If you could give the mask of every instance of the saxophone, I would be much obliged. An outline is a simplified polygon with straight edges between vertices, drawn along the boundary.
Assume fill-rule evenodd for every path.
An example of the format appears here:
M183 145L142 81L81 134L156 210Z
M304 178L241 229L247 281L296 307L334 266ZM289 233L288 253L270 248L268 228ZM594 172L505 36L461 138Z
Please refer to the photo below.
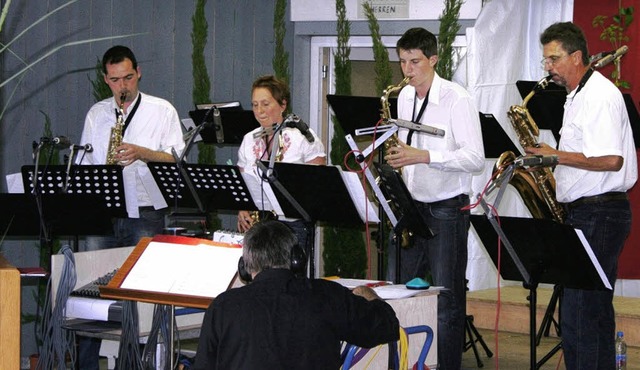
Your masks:
M386 124L392 119L390 111L389 96L393 93L399 91L409 83L411 77L405 77L398 85L389 85L383 90L383 94L380 99L381 105L381 120ZM398 142L399 140L396 132L384 142L384 149L386 153L392 148L399 145ZM408 247L411 243L412 232L405 228L401 232L401 247ZM402 175L402 168L395 170ZM381 181L378 177L377 182Z
M525 169L517 168L510 182L516 189L534 218L552 218L561 224L564 220L565 214L564 210L557 201L555 195L555 181L551 169L546 167ZM522 147L534 147L538 146L537 136L540 134L537 126L526 107L528 102L536 92L546 88L552 76L547 76L538 82L534 88L525 98L521 106L515 105L511 106L507 114L516 133ZM496 168L500 168L505 164L512 162L516 157L513 152L508 151L501 154L496 163Z
M116 148L122 144L123 133L124 123L124 104L126 97L126 93L122 93L120 97L120 102L118 110L116 112L117 119L115 125L111 130L106 160L106 165L113 165L117 164L115 157L117 154Z
M400 90L407 85L410 80L410 77L405 77L399 84L395 85L389 85L384 89L383 94L380 99L381 105L381 118L385 124L392 119L390 111L389 96L393 93ZM385 141L384 146L385 152L395 146L398 146L398 136L396 131L390 138ZM397 170L401 173L401 169Z

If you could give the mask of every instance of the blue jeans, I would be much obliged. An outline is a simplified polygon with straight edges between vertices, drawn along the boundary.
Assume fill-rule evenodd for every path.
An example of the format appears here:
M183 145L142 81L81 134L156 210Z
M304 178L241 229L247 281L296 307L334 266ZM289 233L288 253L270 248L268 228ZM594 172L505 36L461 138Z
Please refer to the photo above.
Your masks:
M87 236L85 240L85 251L92 251L111 248L133 246L137 245L141 238L146 237L152 237L163 232L166 209L160 210L155 210L151 207L141 207L139 210L140 214L140 218L118 218L114 219L114 235L110 236ZM78 336L78 364L80 369L99 370L99 352L102 339Z
M435 286L442 286L447 289L440 292L438 299L438 355L439 369L450 370L460 370L464 341L464 328L466 317L466 285L467 247L468 232L470 224L468 211L461 211L461 208L469 204L469 198L465 195L461 195L448 200L432 203L418 203L418 209L435 236L429 240L415 235L412 247L401 249L401 283L405 283L415 277L424 278L429 271L431 275L431 283Z
M615 359L615 315L613 305L613 290L586 290L565 288L561 302L561 329L566 370L593 369L614 369ZM568 210L566 223L578 229L582 230L610 283L613 288L617 275L617 261L631 228L631 213L629 201L620 200L581 205Z

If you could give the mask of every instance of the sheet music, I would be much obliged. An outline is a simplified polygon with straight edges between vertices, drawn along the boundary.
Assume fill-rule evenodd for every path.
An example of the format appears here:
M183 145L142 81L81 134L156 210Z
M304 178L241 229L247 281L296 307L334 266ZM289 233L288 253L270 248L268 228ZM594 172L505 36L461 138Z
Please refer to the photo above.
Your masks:
M249 192L257 208L261 210L266 210L268 211L273 210L278 216L283 217L284 213L269 183L260 179L257 174L242 172L242 176Z
M607 277L606 276L589 243L586 239L581 229L574 229L577 235L581 241L591 261L604 285L610 290L612 290L612 288Z
M340 171L343 180L355 206L363 222L369 222L376 223L380 222L377 212L378 208L367 198L363 187L363 183L355 172Z
M242 254L242 247L233 245L225 246L216 246L203 244L189 245L151 241L125 279L120 288L147 291L209 297L213 298L227 290L237 271L237 265L239 258Z

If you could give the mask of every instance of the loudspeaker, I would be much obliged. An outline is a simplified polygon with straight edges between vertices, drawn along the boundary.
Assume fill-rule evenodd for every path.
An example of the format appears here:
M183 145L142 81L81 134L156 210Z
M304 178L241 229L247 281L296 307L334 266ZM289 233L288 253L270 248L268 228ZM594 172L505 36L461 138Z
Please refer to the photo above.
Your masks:
M307 257L305 251L300 245L296 244L292 248L290 254L290 270L297 276L304 276L306 272ZM246 283L250 283L252 281L252 277L250 273L246 270L244 260L241 255L238 262L238 273L241 280Z

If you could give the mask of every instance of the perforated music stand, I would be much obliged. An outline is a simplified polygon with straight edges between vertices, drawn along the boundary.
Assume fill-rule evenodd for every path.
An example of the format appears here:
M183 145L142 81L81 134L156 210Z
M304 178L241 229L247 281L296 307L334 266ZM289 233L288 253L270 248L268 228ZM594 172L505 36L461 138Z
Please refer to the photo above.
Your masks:
M246 184L241 174L239 167L228 165L208 165L183 163L182 167L187 178L181 173L176 163L157 162L149 162L148 167L162 194L167 204L188 208L197 208L201 211L217 209L232 210L258 210L252 199ZM188 186L190 182L193 187Z
M220 108L220 116L222 127L222 133L223 143L219 142L216 135L216 130L211 124L204 128L200 133L204 143L223 144L240 144L245 134L260 126L251 110L243 110L240 108ZM208 109L199 109L198 110L190 111L189 114L193 121L198 125L212 122L213 119L211 115L205 118Z

